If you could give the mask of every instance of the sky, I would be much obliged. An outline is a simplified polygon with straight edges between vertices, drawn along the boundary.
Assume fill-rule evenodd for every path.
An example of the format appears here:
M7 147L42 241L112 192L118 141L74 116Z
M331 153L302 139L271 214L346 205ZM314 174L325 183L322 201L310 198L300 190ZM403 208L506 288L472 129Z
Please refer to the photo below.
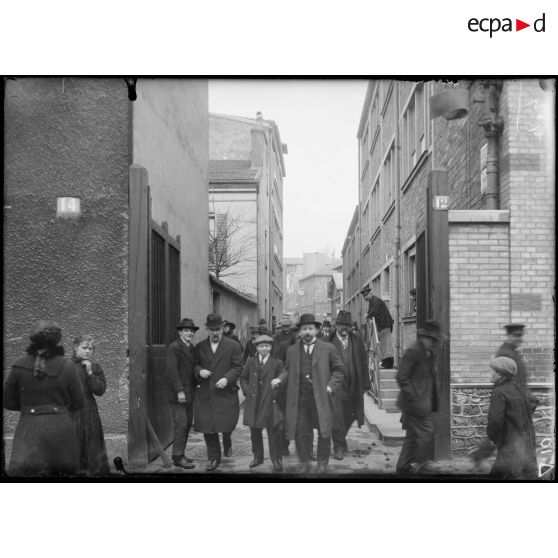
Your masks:
M287 144L288 150L285 160L283 232L284 236L283 257L301 257L304 252L333 252L339 257L358 199L358 146L356 136L367 87L367 80L209 80L209 108L210 112L255 118L258 111L262 112L263 118L275 121L279 128L282 142Z

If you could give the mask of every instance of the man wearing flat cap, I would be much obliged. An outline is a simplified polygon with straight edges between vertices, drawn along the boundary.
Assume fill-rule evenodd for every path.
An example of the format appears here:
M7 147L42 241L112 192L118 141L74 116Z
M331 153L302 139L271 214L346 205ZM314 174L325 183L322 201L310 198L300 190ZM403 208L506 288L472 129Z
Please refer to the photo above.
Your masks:
M214 313L207 315L206 326L208 337L196 346L194 372L197 383L194 401L194 428L204 434L207 450L208 460L205 471L214 471L221 462L221 447L218 434L223 433L223 449L226 457L232 456L231 435L237 424L239 416L238 380L243 368L241 350L239 344L223 335L223 320L219 314Z
M423 328L417 329L417 341L406 350L400 362L400 366L396 377L400 390L397 403L402 412L401 420L402 426L406 433L402 449L396 467L396 472L403 474L416 473L433 458L433 443L434 439L433 412L437 412L437 382L435 366L435 357L439 342L444 338L439 322L435 320L427 320Z
M195 332L199 329L190 318L184 318L176 327L178 334L178 339L168 345L166 357L166 373L168 381L169 399L172 411L173 423L173 440L172 459L175 466L190 469L195 468L191 459L186 458L184 454L193 420L194 374L194 347L193 340Z
M312 314L302 314L298 325L300 329L300 341L288 347L285 364L285 369L279 378L282 382L287 381L286 422L286 431L289 441L294 439L301 466L301 472L307 475L310 471L310 462L312 450L313 429L318 428L318 444L317 449L318 473L325 473L329 461L334 413L333 412L334 399L342 388L345 369L343 362L331 344L317 338L320 324Z

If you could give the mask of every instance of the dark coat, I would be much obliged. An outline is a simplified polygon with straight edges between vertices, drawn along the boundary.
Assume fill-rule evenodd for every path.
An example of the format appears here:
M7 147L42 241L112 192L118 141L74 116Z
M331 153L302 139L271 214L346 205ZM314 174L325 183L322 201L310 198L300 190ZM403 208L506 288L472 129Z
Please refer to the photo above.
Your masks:
M435 367L434 352L429 356L421 342L418 340L406 350L400 362L396 378L400 389L397 404L403 413L421 417L437 411L438 406L437 393L437 384Z
M375 318L376 324L378 331L389 328L392 329L394 321L384 301L380 298L374 295L370 296L367 317L368 319Z
M106 381L104 373L99 363L92 363L92 375L87 375L85 368L80 361L73 359L76 374L80 381L84 394L84 407L73 412L72 416L75 422L77 433L80 455L80 471L89 476L107 476L110 472L109 462L104 438L102 425L95 397L104 395L106 388Z
M243 424L255 428L271 428L282 422L282 416L277 403L278 388L272 389L271 380L278 378L283 370L283 362L270 356L263 367L259 364L259 357L257 355L248 359L240 378L240 385L245 396Z
M3 404L6 409L20 411L21 415L15 431L8 473L15 476L68 475L79 473L79 453L75 426L70 413L84 406L84 393L72 361L62 355L46 359L46 375L40 379L35 378L33 374L35 357L27 355L14 364L4 387Z
M525 363L521 354L512 344L506 342L501 345L496 354L497 357L502 356L510 358L515 361L517 368L517 373L512 380L517 383L527 391L530 407L533 412L536 409L539 403L538 399L535 395L531 393L527 386L527 376Z
M224 333L224 337L225 336L235 341L240 345L242 351L243 349L242 344L238 336L235 334L231 332L227 333Z
M204 433L232 432L237 425L239 414L238 380L243 369L241 352L239 344L223 335L214 355L212 351L209 337L202 341L195 347L195 360L194 371L196 379L196 386L194 400L194 429ZM222 389L215 388L216 382L222 378L228 379L228 385ZM204 379L198 375L203 368L212 371L211 377Z
M291 341L296 338L297 334L295 330L291 330L286 334L283 333L281 329L274 335L273 342L271 351L271 355L276 357L280 347L281 343L287 341Z
M317 338L312 355L311 377L314 397L318 414L319 427L323 438L331 438L333 419L333 398L337 396L342 388L345 371L345 366L332 345ZM287 381L286 422L286 435L289 440L294 440L297 418L300 375L300 359L302 348L302 342L297 342L288 348L285 364L285 368L280 377L283 382ZM329 385L333 391L333 396L329 395L327 391Z
M370 379L368 367L368 356L366 348L361 337L353 333L349 333L349 337L352 350L352 357L355 368L356 389L358 394L357 405L357 422L359 427L364 424L364 392L370 389ZM343 347L336 334L332 334L329 339L330 343L333 345L342 359ZM344 377L342 397L345 401L348 397L349 381L348 370Z
M287 351L290 346L295 344L297 340L297 336L293 336L291 339L287 339L282 341L277 348L274 353L273 347L271 354L273 357L278 359L285 363Z
M536 440L528 394L524 388L512 380L496 383L492 394L488 416L487 435L496 444L498 451L496 459L490 474L497 477L509 479L528 478L533 479L538 477L538 470L536 452Z
M194 394L194 386L196 382L194 374L194 347L191 343L189 346L180 339L178 339L168 345L166 360L166 373L168 381L168 393L169 401L173 402L177 402L177 395L180 391L184 391L187 403L192 403Z

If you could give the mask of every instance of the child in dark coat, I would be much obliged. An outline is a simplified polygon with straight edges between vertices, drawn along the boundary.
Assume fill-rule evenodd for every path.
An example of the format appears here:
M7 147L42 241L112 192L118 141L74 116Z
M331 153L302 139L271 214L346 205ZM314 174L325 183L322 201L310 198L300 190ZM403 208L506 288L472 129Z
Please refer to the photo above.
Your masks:
M282 435L281 431L282 415L276 400L279 386L281 382L278 377L283 370L283 363L270 355L273 339L267 335L260 335L255 339L256 355L248 358L240 378L241 387L245 396L243 424L250 427L251 431L252 450L254 458L248 467L253 468L263 463L264 455L262 431L265 426L267 432L270 458L272 462L274 471L278 472L282 471Z
M515 381L517 366L513 359L504 356L492 359L489 364L493 371L494 387L489 410L487 429L488 438L495 443L498 453L490 475L504 479L538 479L538 469L536 453L536 440L529 397L524 387Z

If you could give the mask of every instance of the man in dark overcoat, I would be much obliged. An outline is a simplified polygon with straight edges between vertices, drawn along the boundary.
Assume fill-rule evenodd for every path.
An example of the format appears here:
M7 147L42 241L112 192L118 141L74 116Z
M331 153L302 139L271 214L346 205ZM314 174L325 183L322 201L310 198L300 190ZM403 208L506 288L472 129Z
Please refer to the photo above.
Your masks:
M223 320L219 314L213 313L207 316L206 325L208 337L196 346L194 371L197 383L194 400L194 428L204 434L207 449L208 461L206 465L206 471L214 471L221 462L221 447L218 434L223 432L223 449L226 457L232 455L231 435L237 424L239 416L238 380L243 369L242 356L239 344L223 335Z
M334 459L342 460L347 449L346 436L355 419L359 428L364 424L364 393L370 389L370 381L368 367L368 357L365 345L361 337L351 332L352 317L349 311L340 310L335 323L336 331L328 338L345 364L346 372L344 378L343 387L335 401L336 405L336 416L333 428Z
M417 341L406 350L400 362L400 366L396 377L400 390L397 403L402 412L401 420L402 426L406 433L402 449L396 467L396 472L404 474L415 473L432 459L434 431L433 424L433 412L437 412L437 382L435 364L435 354L439 343L443 338L440 324L435 320L427 320L424 327L417 330Z
M312 314L302 314L298 325L301 339L288 348L284 371L280 377L281 382L287 381L286 424L286 430L289 440L294 439L301 464L301 472L310 473L310 460L312 449L313 429L318 428L318 444L317 449L318 473L325 473L330 455L333 420L333 398L342 388L345 368L341 359L331 344L317 338L320 324Z
M266 335L261 335L255 341L257 352L256 356L249 358L240 377L240 385L246 398L244 403L243 424L250 427L252 448L254 458L249 465L250 469L256 467L264 462L264 451L262 431L266 427L269 447L269 455L275 472L282 471L282 414L278 405L277 398L279 383L278 378L283 370L283 363L270 355L273 339Z
M296 332L292 326L292 321L287 318L283 318L279 324L279 328L273 338L272 352L272 356L277 357L279 349L281 343L285 341L289 341L296 337Z
M174 465L186 469L193 469L194 465L191 459L186 458L184 454L193 420L194 372L194 349L193 338L198 328L190 318L184 318L176 327L179 338L168 345L166 359L166 373L168 381L168 390L173 420L173 441L172 458Z

